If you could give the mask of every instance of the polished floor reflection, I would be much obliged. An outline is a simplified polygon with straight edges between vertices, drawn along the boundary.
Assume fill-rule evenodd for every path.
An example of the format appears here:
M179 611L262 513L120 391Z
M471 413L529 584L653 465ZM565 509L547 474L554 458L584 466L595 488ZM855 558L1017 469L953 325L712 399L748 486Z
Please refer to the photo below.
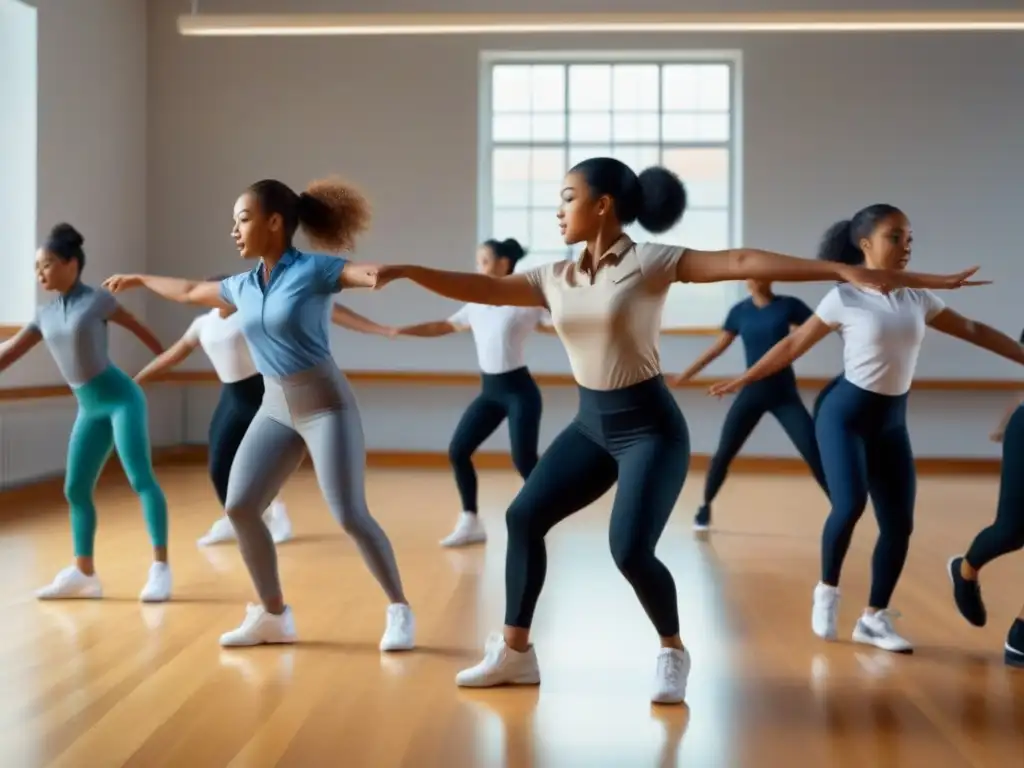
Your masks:
M537 690L460 691L452 685L455 671L478 660L486 633L500 626L503 608L504 507L519 485L511 473L482 474L482 507L492 540L483 548L447 552L436 545L453 524L458 502L447 474L376 470L369 477L370 506L392 539L418 619L420 651L387 657L378 652L386 603L351 542L334 526L307 471L295 477L284 492L298 536L279 550L282 576L302 640L297 647L220 651L216 637L239 622L251 592L235 546L198 550L194 542L218 513L201 467L161 469L170 504L176 601L163 607L137 603L148 563L144 524L124 481L105 484L99 491L98 567L108 597L98 602L36 603L31 593L66 563L70 544L64 508L57 501L4 500L0 529L0 595L4 639L0 649L0 766L251 768L266 766L424 767L775 766L1000 766L1020 765L1024 751L1024 672L1002 666L1003 633L1024 602L1024 553L1002 559L984 573L990 626L972 629L954 612L944 565L991 516L997 487L993 478L921 478L915 541L894 605L904 613L899 628L918 645L914 657L896 656L846 642L865 597L874 521L864 517L844 574L840 643L823 644L809 632L811 591L817 579L818 537L826 506L810 478L732 477L716 507L716 530L698 540L689 528L702 477L693 475L658 551L677 578L684 636L694 658L687 708L652 707L648 700L657 642L641 609L607 553L608 499L556 528L549 540L548 581L537 612L535 636L544 684Z

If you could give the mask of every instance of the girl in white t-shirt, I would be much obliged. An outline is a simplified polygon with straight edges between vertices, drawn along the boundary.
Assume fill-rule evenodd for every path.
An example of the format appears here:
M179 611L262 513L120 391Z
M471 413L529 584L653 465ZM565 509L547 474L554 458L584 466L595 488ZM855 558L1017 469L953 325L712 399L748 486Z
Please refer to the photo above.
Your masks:
M469 303L445 320L423 323L398 329L399 336L438 337L471 330L474 339L481 376L481 392L469 405L458 423L449 446L449 456L462 506L462 512L452 533L441 541L442 546L455 547L484 542L487 534L478 516L477 477L471 456L508 418L512 463L525 481L537 463L542 403L541 393L525 362L525 342L533 331L546 329L551 323L547 310L539 307L497 306ZM511 275L525 251L517 240L510 238L503 241L487 240L477 250L477 272L498 277Z
M906 420L907 400L925 330L928 326L1024 364L1022 345L989 326L967 319L947 307L939 297L927 289L900 288L886 294L848 284L838 284L824 297L813 316L736 380L712 386L712 394L730 393L789 365L834 330L841 335L844 345L844 373L820 398L816 420L816 434L833 507L823 531L821 580L814 592L812 627L816 635L828 640L835 639L841 568L857 523L871 497L880 532L872 560L872 583L868 606L854 628L853 640L896 652L912 652L912 644L894 630L889 604L906 559L912 527L916 488L916 472ZM894 206L880 204L861 209L851 220L837 223L825 235L818 255L821 259L882 269L904 269L910 258L912 238L909 219Z

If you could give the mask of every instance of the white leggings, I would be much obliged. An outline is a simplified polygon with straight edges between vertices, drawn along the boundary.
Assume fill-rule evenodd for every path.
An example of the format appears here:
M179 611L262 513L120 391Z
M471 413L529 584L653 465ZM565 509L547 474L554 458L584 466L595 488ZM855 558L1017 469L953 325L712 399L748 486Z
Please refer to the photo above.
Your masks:
M275 547L261 516L308 450L323 497L343 529L355 540L367 565L392 602L404 601L402 585L392 547L385 533L370 514L365 499L365 443L355 395L331 358L312 368L281 379L266 377L264 398L239 447L231 468L225 509L235 529L244 561L260 598L265 602L282 597Z

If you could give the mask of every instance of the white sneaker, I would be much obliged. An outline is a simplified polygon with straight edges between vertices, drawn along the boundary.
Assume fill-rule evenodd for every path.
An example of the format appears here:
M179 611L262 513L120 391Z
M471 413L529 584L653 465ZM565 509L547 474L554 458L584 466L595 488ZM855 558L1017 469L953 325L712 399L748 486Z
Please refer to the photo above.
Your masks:
M820 583L815 587L812 614L812 630L819 637L829 641L835 640L837 636L837 616L840 594L838 588Z
M275 544L280 544L292 539L292 525L285 506L282 502L275 500L268 509L264 512L263 519L268 528Z
M237 540L237 536L233 526L229 518L225 516L216 521L212 526L207 533L202 536L198 541L198 545L203 547Z
M651 699L652 703L669 704L679 704L684 702L686 693L687 681L691 666L691 659L688 651L669 648L662 648L658 655L654 688Z
M140 602L164 602L170 600L172 583L171 571L167 563L159 562L154 562L150 568L147 581L140 594Z
M412 650L415 646L415 618L409 605L396 603L389 606L387 612L387 621L386 628L380 643L380 651L397 651Z
M458 687L490 687L506 685L536 685L540 683L540 673L534 647L531 643L526 652L518 652L508 647L502 635L495 633L490 636L486 644L484 659L474 667L458 672L455 681Z
M72 564L59 572L50 584L36 591L36 598L41 599L97 599L102 597L102 585L96 574L88 576Z
M296 632L291 608L287 606L281 615L269 614L262 605L250 603L247 607L245 619L237 629L221 634L220 645L227 647L242 647L266 644L288 644L296 642Z
M487 538L485 528L475 513L463 512L460 516L455 528L451 534L440 542L443 547L460 547L485 542Z
M866 613L861 616L853 632L853 638L855 642L872 645L883 650L899 653L912 653L914 647L909 641L898 634L893 627L893 620L901 615L896 611L885 609L872 614Z

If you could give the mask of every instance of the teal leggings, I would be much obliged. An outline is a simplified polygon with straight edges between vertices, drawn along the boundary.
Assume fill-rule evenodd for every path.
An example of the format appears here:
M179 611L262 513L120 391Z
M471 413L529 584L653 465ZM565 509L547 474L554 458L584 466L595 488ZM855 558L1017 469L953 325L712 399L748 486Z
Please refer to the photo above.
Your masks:
M70 437L65 486L65 494L70 506L70 514L75 555L79 557L92 557L96 527L96 512L93 498L95 485L114 445L131 486L139 496L153 547L166 547L168 534L166 499L154 475L151 459L146 401L141 388L119 368L112 366L74 391L80 407Z

